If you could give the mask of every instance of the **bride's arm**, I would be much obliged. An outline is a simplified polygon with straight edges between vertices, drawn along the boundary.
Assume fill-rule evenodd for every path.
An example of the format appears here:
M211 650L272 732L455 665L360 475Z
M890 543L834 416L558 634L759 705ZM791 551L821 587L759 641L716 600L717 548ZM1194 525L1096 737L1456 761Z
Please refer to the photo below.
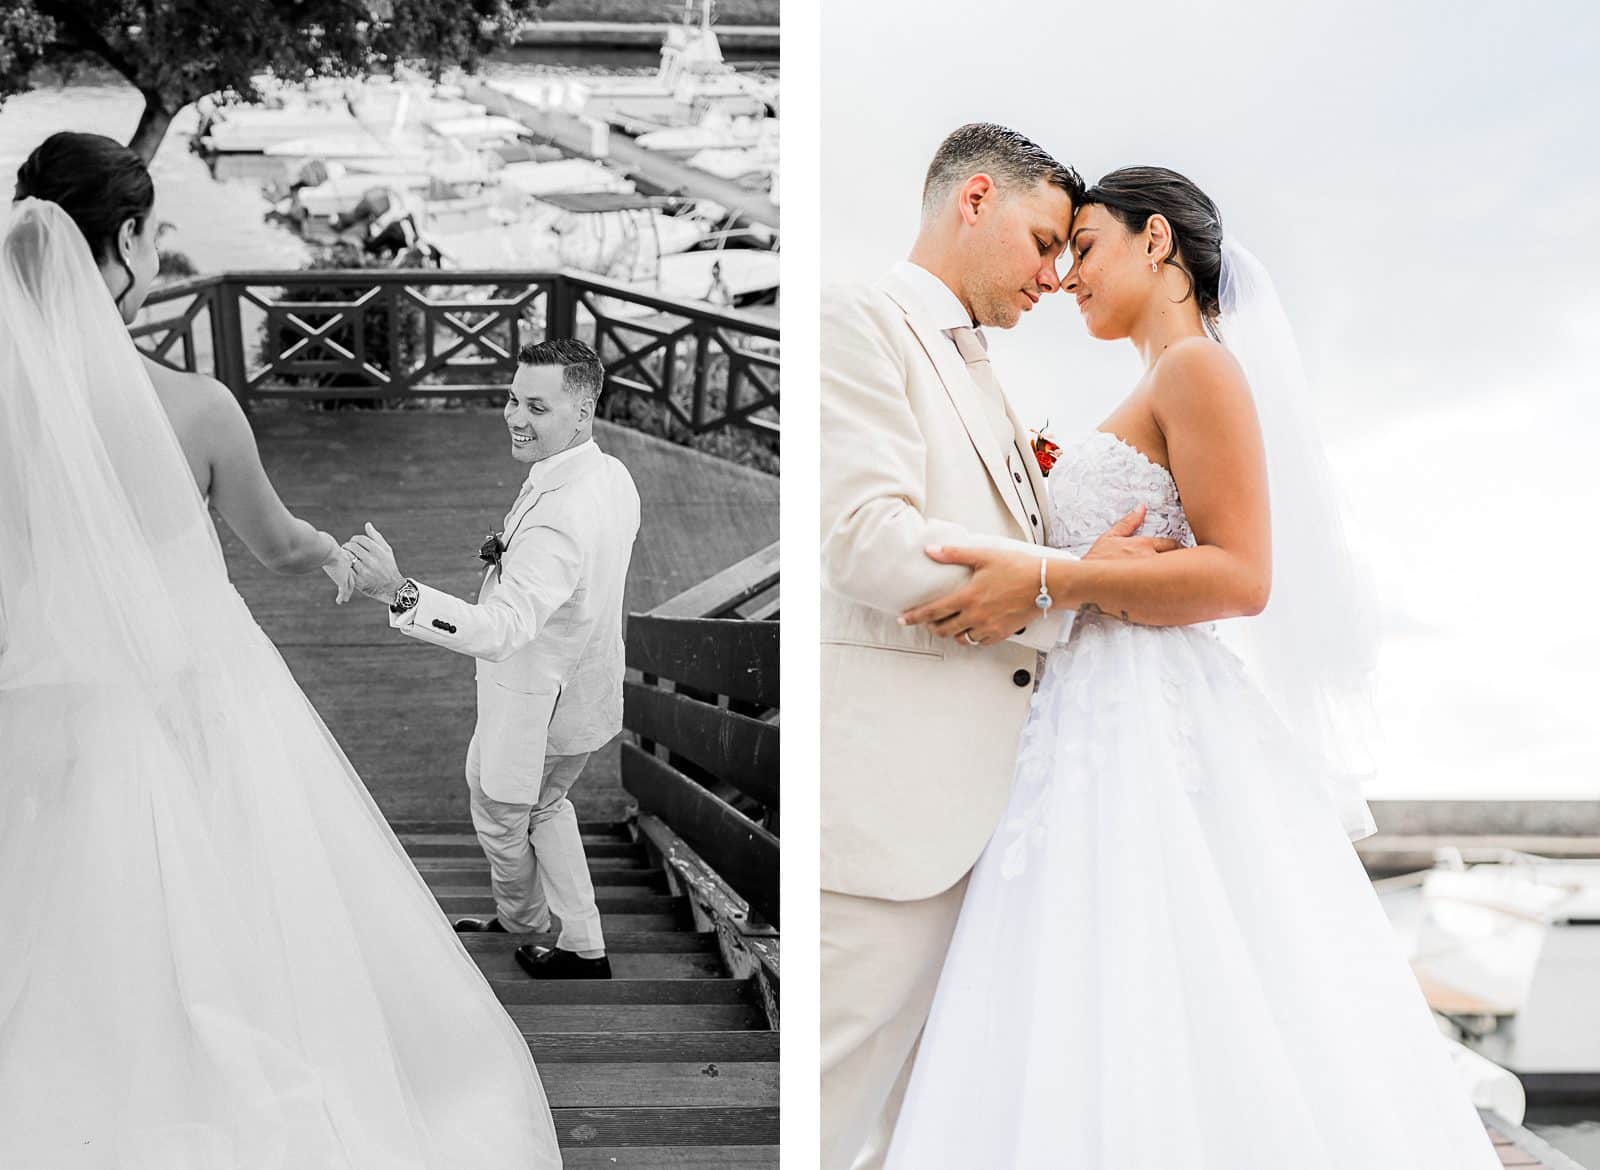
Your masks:
M345 556L337 539L292 514L279 497L265 471L250 424L232 394L221 384L205 378L211 397L200 426L206 437L211 479L210 502L255 558L270 571L282 574L305 574Z
M1082 612L1100 612L1143 625L1183 625L1261 612L1270 591L1271 552L1266 470L1259 429L1249 389L1236 363L1219 344L1185 341L1162 358L1152 389L1156 420L1165 435L1170 463L1197 546L1146 558L1048 562L1046 577L1054 605ZM903 615L908 624L928 624L939 635L952 636L970 627L979 641L989 642L1009 631L1030 610L1039 591L1040 557L1007 551L947 547L929 556L940 563L969 566L974 574L965 587Z

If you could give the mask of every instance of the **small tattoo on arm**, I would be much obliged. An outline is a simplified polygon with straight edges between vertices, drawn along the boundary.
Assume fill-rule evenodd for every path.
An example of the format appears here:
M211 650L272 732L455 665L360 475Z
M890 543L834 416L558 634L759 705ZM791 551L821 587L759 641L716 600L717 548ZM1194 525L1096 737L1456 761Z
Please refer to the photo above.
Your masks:
M1105 616L1105 612L1098 604L1091 602L1085 602L1078 607L1078 613L1082 615ZM1131 623L1131 619L1127 610L1119 610L1119 616L1122 621Z

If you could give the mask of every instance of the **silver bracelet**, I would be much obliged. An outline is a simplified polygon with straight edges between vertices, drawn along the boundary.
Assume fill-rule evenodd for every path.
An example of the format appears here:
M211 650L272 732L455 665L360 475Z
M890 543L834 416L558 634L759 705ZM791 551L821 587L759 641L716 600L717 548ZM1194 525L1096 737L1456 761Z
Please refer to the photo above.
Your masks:
M1035 606L1041 611L1042 616L1046 616L1054 603L1048 590L1046 573L1047 569L1048 558L1041 556L1040 575L1040 591L1034 602Z

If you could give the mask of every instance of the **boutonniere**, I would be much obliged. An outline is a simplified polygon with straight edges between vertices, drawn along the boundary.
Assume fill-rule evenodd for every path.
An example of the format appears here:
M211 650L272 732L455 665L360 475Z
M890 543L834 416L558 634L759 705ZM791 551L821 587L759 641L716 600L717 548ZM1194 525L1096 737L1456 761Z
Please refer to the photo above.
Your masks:
M1049 476L1060 450L1059 446L1046 436L1045 429L1048 425L1048 419L1043 426L1032 434L1030 445L1043 476Z
M481 560L498 571L501 567L501 559L507 547L502 538L502 531L490 532L481 546L478 555Z

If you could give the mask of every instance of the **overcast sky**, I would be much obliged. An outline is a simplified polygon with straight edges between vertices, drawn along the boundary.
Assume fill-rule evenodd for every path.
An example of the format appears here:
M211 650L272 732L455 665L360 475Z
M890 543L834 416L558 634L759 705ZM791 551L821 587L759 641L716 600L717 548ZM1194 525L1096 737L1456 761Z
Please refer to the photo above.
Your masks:
M1593 567L1600 534L1600 408L1594 351L1600 336L1600 6L1574 1L1514 4L1187 4L1161 0L1131 8L996 0L982 7L945 0L823 0L823 282L872 279L906 251L914 235L922 171L943 134L966 120L1000 121L1027 133L1091 179L1122 164L1157 163L1184 171L1218 202L1225 226L1271 269L1302 346L1337 469L1351 498L1354 526L1378 570L1388 626L1378 688L1386 734L1374 796L1600 797L1600 638ZM997 373L1031 425L1047 419L1058 433L1096 426L1139 373L1131 346L1088 339L1069 298L1048 298L1015 329L993 339Z

